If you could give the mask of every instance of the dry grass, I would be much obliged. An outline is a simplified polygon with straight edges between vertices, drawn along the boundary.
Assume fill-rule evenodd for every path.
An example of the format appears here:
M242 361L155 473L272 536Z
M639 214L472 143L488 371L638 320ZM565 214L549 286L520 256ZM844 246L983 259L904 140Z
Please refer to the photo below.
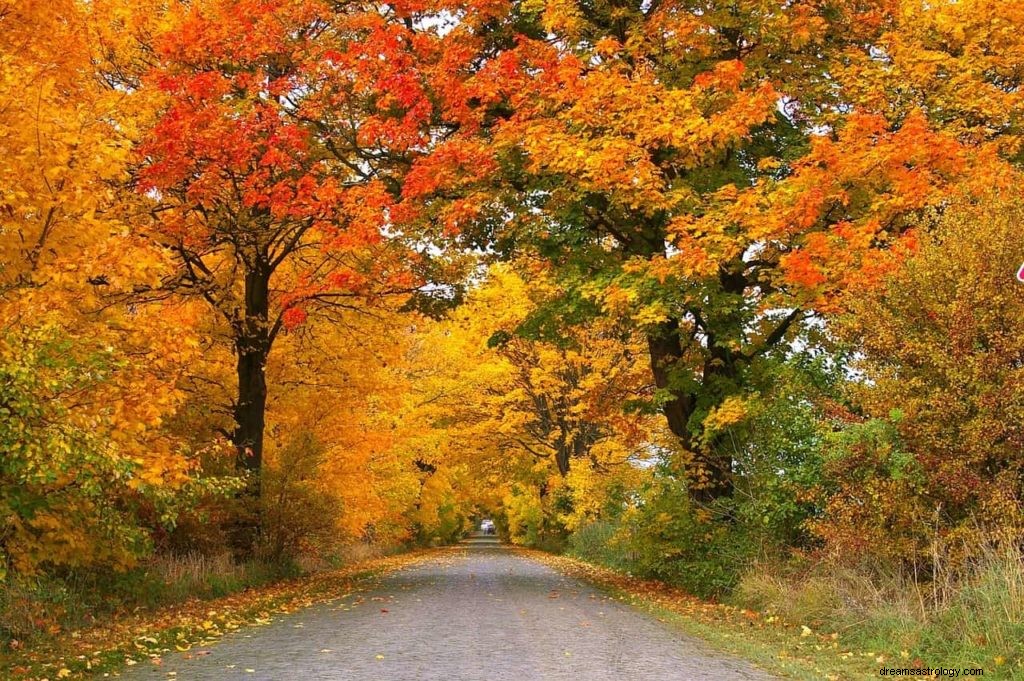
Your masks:
M159 574L166 583L172 584L195 585L206 584L213 578L236 578L241 579L244 575L245 567L233 561L229 552L224 552L216 555L205 555L201 553L191 553L183 555L160 556L153 560L151 566L154 571Z
M919 660L936 665L957 663L1002 671L1014 678L1024 675L1024 553L1014 545L979 547L968 562L955 568L938 563L932 579L923 579L911 569L900 571L877 565L846 566L825 562L795 570L774 565L759 565L743 577L732 597L737 604L776 616L791 623L827 627L858 640L868 649L887 650L898 659Z

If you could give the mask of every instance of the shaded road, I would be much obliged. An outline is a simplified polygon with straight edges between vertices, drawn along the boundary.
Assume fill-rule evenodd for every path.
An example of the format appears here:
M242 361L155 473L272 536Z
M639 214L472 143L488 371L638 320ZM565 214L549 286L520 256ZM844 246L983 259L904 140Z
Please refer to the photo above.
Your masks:
M272 625L239 630L208 649L210 654L188 660L182 655L167 655L159 668L142 663L121 676L127 680L172 679L179 681L262 680L343 681L383 680L492 681L610 681L696 679L772 679L743 661L729 658L574 579L568 578L537 562L508 551L492 539L476 538L435 558L384 577L374 588L326 605L315 606L293 614L276 616Z

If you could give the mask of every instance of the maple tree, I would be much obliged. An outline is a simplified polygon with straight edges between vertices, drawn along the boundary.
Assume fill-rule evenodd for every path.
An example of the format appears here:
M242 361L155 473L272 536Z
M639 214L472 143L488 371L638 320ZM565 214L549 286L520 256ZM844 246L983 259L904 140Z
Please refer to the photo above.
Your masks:
M312 319L298 332L281 339L281 349L267 365L268 381L277 386L268 403L268 452L264 503L267 533L276 553L328 555L339 543L372 540L385 543L409 540L411 534L409 516L421 501L420 471L400 443L402 433L397 431L393 419L405 396L393 373L407 348L403 336L389 336L389 332L407 321L407 314L381 306L371 315L353 313L347 319ZM319 525L317 532L301 532L303 523ZM296 535L288 541L287 532Z
M126 219L135 207L117 187L127 176L130 123L119 127L113 121L129 119L123 93L110 89L94 68L92 45L96 37L89 6L65 3L2 6L0 140L4 160L0 164L0 314L3 324L0 413L2 417L2 565L23 574L69 566L129 566L149 551L153 528L172 525L179 509L202 490L212 491L217 481L200 481L199 457L214 448L208 439L187 442L169 425L183 399L181 381L186 367L196 361L198 345L188 307L170 303L147 310L107 304L101 291L159 278L164 263L158 254L126 235Z
M883 30L869 50L850 54L851 59L835 71L843 85L846 99L867 110L883 114L888 120L899 121L915 109L923 109L933 123L971 144L991 145L1005 158L1021 163L1022 70L1020 57L1024 44L1017 28L1021 20L1021 7L1014 3L973 0L969 2L918 3L906 1L891 4Z
M0 44L2 71L0 78L0 145L5 159L0 167L0 212L5 217L0 249L0 292L39 285L54 274L42 271L82 243L88 243L103 234L107 225L98 214L108 205L112 197L110 183L119 178L128 146L102 113L116 106L116 97L98 85L90 61L91 47L87 16L74 1L45 4L4 3L0 9L4 29Z
M566 294L561 310L569 319L590 313L628 319L645 334L658 392L653 401L691 459L690 490L704 503L732 493L733 462L725 450L702 435L704 418L731 396L742 394L751 365L793 335L807 318L836 309L836 295L855 281L877 279L890 259L877 252L901 239L922 207L941 198L946 187L964 177L968 166L959 129L918 98L895 117L878 107L858 106L867 97L832 75L834 71L866 86L886 67L871 61L878 46L922 33L918 22L897 17L898 3L788 3L770 7L754 2L600 3L585 7L572 2L522 3L514 26L497 28L480 67L467 73L447 109L460 131L419 162L405 191L434 218L463 230L465 238L511 252L528 247L557 263ZM979 73L971 87L991 88L992 77ZM1007 81L1004 108L1014 98L1012 81Z
M404 23L363 7L338 8L323 2L250 2L223 0L173 7L154 47L158 61L143 81L166 95L163 109L140 148L139 189L153 198L156 222L148 234L177 260L177 272L160 283L160 291L201 298L221 317L236 354L237 395L233 399L234 427L228 432L238 451L238 469L255 473L255 494L263 458L267 389L265 370L271 348L282 332L300 325L308 316L358 310L381 296L413 293L418 281L409 266L414 260L397 239L387 234L388 216L407 156L425 137L431 106L416 77L418 43L404 42L413 33Z

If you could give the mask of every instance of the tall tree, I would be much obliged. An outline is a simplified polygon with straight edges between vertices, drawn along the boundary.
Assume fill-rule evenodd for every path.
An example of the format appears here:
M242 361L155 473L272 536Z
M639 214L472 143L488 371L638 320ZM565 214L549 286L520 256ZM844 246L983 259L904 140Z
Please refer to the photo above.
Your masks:
M597 312L629 319L645 334L657 391L654 401L689 458L689 487L695 499L705 503L732 494L733 461L725 448L702 435L704 418L727 397L749 389L746 378L752 363L784 342L810 315L834 307L835 293L853 279L878 276L874 249L894 243L912 222L909 214L942 194L940 189L957 177L965 162L954 135L933 130L925 116L913 110L890 120L882 112L852 108L836 71L871 48L894 23L893 2L792 2L773 5L759 2L552 2L516 4L510 21L494 29L478 68L466 74L449 113L460 131L412 170L406 196L425 204L424 214L461 227L467 240L508 252L529 247L557 264L566 294L559 310L567 320Z
M151 547L149 530L173 519L179 501L185 501L200 474L197 453L211 442L183 438L169 425L182 403L181 376L200 359L189 305L167 304L143 310L109 303L102 292L157 278L167 271L160 253L128 235L126 219L136 203L119 190L128 177L129 135L137 111L96 71L98 24L94 3L62 1L50 3L0 3L0 517L0 572L88 566L126 567Z
M158 61L143 82L165 94L165 104L140 151L139 189L153 200L154 221L147 234L173 255L178 269L151 294L181 294L202 299L221 317L236 358L237 393L232 406L235 424L229 435L237 450L237 468L253 473L253 493L259 494L268 390L265 370L270 350L282 331L301 324L309 314L328 316L337 311L364 309L376 296L410 294L418 282L409 265L415 262L397 231L388 232L389 216L409 154L429 140L430 101L415 72L425 45L413 39L413 28L399 15L377 11L377 7L310 1L207 0L173 7L154 48Z

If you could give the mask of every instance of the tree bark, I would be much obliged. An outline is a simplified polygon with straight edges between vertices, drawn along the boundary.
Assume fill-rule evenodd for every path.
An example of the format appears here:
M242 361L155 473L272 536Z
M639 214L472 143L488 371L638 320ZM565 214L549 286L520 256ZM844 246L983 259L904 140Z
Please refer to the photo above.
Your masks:
M666 418L669 428L692 458L689 468L690 480L688 481L691 499L706 505L720 498L731 496L733 492L732 459L714 446L703 446L696 441L688 423L696 410L696 396L679 385L679 379L672 376L684 354L679 334L679 319L669 318L647 334L652 372L658 389L666 391L669 397L662 405L662 411Z
M569 443L563 442L556 448L555 455L555 459L557 468L561 476L564 477L569 473L571 452L570 453Z
M693 412L694 404L693 396L673 385L671 375L673 370L682 357L683 352L679 334L679 321L671 318L658 324L656 328L647 334L647 338L652 371L657 389L668 391L670 398L662 404L662 410L667 420L670 430L687 450L692 448L692 435L688 428L688 421Z
M237 359L236 369L238 385L234 413L236 425L232 438L236 451L236 472L249 475L249 481L241 496L242 506L232 541L237 554L250 557L261 534L260 502L267 392L265 369L271 343L269 324L269 268L258 268L247 273L245 279L245 295L243 316L236 324L235 350Z
M261 349L253 350L244 350L239 347L237 363L238 397L234 412L236 423L233 440L236 448L236 471L255 474L257 478L262 466L267 390L265 375L267 353ZM251 339L239 339L246 342Z

